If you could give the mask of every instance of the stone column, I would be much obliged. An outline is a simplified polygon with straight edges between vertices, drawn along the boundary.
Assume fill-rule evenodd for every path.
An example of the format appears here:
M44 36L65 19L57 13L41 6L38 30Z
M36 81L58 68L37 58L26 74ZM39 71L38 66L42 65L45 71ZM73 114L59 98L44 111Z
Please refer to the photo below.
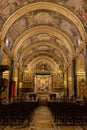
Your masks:
M9 101L11 101L11 97L12 87L13 76L14 68L14 61L15 60L11 59L10 71L9 80L9 99L8 97Z
M66 76L67 88L67 98L69 98L69 91L68 80L68 68L66 71Z
M2 45L0 43L0 66L2 63ZM0 90L1 92L1 88L2 84L1 85L2 81L2 70L0 70ZM1 99L1 95L0 93L0 97Z
M19 88L20 76L20 70L18 66L18 77L17 88L17 98L19 95Z
M0 98L1 100L1 95L2 83L2 71L0 71Z
M74 96L76 100L77 97L77 83L76 70L76 60L74 59L72 59L72 74L73 78L72 76L73 80L73 84Z
M2 45L0 43L0 66L2 63Z
M84 58L85 62L85 68L86 80L86 88L87 86L87 45L86 43L85 50Z

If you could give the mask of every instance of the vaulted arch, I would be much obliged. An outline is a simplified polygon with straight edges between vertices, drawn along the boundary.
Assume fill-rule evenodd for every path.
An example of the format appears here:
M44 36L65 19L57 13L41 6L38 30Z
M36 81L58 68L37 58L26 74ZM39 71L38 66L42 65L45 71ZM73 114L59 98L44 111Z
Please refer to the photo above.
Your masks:
M27 30L25 31L18 37L13 46L12 53L16 54L18 49L23 42L30 37L36 34L45 33L51 34L62 40L62 41L65 45L65 47L66 45L69 50L71 54L72 53L74 52L74 49L71 41L68 36L64 34L64 33L60 31L55 28L54 28L47 26L38 26L40 27L35 27Z
M83 40L85 40L85 36L86 36L83 26L81 22L76 15L74 15L71 11L64 7L56 4L55 3L45 2L38 2L36 3L30 4L23 7L16 11L14 11L16 12L12 14L7 20L3 26L1 33L2 38L4 39L6 34L8 30L11 26L16 20L17 19L23 15L28 12L35 11L33 10L45 9L52 10L58 12L62 14L66 17L68 18L75 24L79 31L81 35Z

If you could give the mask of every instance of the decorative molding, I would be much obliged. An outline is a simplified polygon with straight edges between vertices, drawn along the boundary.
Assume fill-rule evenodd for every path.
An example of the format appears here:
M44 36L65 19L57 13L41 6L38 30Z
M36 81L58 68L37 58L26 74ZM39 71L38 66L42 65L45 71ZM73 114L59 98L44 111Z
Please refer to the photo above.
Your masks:
M55 11L62 14L63 15L69 19L75 24L79 31L82 37L82 39L85 39L85 34L86 36L85 31L83 25L76 15L72 12L66 8L57 4L48 2L36 2L38 3L33 3L25 6L14 12L7 20L3 26L3 28L1 32L1 34L4 40L6 34L8 30L11 26L18 18L22 16L28 12L35 11L33 10L45 9Z

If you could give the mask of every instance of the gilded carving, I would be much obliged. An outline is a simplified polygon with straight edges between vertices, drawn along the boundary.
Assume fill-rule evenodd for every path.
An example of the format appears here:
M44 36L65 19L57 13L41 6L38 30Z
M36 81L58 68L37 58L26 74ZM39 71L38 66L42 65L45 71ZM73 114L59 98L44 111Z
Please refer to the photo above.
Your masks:
M79 80L79 97L82 98L86 97L87 95L87 88L86 81L83 79L82 78L80 82Z

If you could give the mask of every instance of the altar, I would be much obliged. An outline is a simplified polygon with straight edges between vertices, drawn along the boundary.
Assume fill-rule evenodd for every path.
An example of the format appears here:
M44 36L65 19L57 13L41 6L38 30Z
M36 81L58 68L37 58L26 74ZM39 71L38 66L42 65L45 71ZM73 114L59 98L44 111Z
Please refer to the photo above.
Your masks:
M52 76L50 75L35 75L34 79L34 83L35 87L34 85L34 91L36 94L38 98L38 99L43 100L49 100L49 93L51 92L52 86Z
M45 93L47 92L43 93L36 93L38 99L43 100L41 101L45 100L49 100L49 93Z
M51 91L52 85L52 76L50 75L35 75L34 80L34 92L39 93L45 93L43 94L48 93Z

